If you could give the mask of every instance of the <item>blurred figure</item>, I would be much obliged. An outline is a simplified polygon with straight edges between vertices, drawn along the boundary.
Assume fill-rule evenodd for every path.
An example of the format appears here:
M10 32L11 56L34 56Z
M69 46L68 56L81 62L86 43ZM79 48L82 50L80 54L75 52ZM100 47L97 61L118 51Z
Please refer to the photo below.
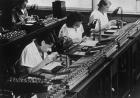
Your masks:
M28 1L29 0L18 0L15 5L15 6L12 10L12 22L15 24L23 24L27 21L28 15L27 9L26 8Z

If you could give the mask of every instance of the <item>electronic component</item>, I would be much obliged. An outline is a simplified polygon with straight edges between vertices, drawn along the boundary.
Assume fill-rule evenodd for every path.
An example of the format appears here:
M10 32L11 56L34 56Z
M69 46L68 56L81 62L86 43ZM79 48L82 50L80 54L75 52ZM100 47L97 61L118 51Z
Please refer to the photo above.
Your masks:
M18 39L21 38L26 35L26 31L25 30L22 30L18 31L14 31L6 32L6 33L1 35L0 38L0 40L4 40L13 41Z
M125 44L129 39L128 38L133 36L134 34L140 30L140 26L139 28L140 23L140 19L139 18L136 22L125 25L124 27L119 30L118 29L118 34L119 34L115 40L117 41L115 42L118 42L120 48L123 44Z
M6 81L6 88L12 91L20 94L23 93L35 93L44 91L48 91L47 90L48 85L51 85L50 81L47 79L42 79L34 77L19 78L12 77L10 78Z
M62 84L58 84L56 85L51 85L47 88L49 88L46 98L63 98L66 94L66 86Z
M52 18L54 17L50 18L44 19L43 18L42 23L45 27L46 26L56 23L58 20L57 18Z

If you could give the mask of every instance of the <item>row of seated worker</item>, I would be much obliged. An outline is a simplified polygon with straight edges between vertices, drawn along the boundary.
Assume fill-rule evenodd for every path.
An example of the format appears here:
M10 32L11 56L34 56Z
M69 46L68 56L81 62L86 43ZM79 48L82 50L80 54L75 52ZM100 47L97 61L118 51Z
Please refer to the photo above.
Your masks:
M49 56L47 52L52 49L50 48L55 44L53 43L49 44L45 38L40 39L36 39L34 40L24 48L22 53L21 56L21 63L22 65L31 67L32 68L28 71L30 72L34 72L53 60L54 59L58 56L58 53L56 52L49 54ZM75 12L71 12L67 17L66 23L63 25L59 32L58 37L58 38L63 40L63 44L67 45L66 46L70 43L78 44L86 40L93 40L92 33L88 37L85 35L84 34L85 31L82 24L82 17L81 13ZM107 16L107 10L108 12L110 5L111 7L111 2L108 0L100 0L99 4L98 5L98 9L94 10L91 14L89 18L89 22L88 25L91 26L91 25L94 27L90 27L94 29L94 33L98 33L99 31L103 31L107 30L112 26L116 25L116 20L111 20L110 22ZM18 25L27 21L28 15L28 13L26 7L28 0L21 0L16 4L18 5L14 7L12 11L12 21ZM60 47L58 44L57 48L62 48L60 44ZM38 40L42 40L40 41L38 43Z
M111 20L109 21L107 14L108 11L111 5L111 2L108 0L100 0L100 2L98 4L98 9L96 9L92 12L91 13L89 17L89 21L87 25L89 30L89 32L87 29L83 29L85 28L85 25L83 25L82 14L77 12L71 12L67 17L66 23L64 24L60 30L58 38L59 36L59 38L64 37L66 40L66 38L72 40L73 43L80 43L88 39L95 40L97 40L92 38L95 37L96 33L98 36L100 32L103 33L112 28L118 29L121 28L117 25L123 25L117 20Z
M20 65L22 66L26 66L28 71L28 73L33 73L39 70L43 67L57 59L57 58L59 55L58 51L52 51L52 47L54 46L54 43L48 41L44 36L41 37L43 38L35 39L24 48L19 59ZM65 40L64 41L65 44L67 40L73 43L78 44L88 39L94 40L92 38L92 37L83 36L84 30L82 23L82 16L80 13L76 12L71 12L67 17L66 23L62 26L58 35L58 38ZM111 7L111 2L108 0L100 0L99 4L98 5L98 9L93 11L90 16L89 19L89 24L87 25L95 24L93 28L94 28L94 32L98 32L101 30L106 30L110 28L110 26L116 25L116 20L113 20L109 21L107 15L107 10L108 12L110 5ZM12 22L16 24L17 25L22 24L27 21L28 13L26 9L27 0L18 0L21 1L12 11L13 11L12 16ZM57 48L61 48L63 47L59 47ZM97 20L99 21L96 21Z
M35 72L47 64L51 62L55 59L56 59L59 54L61 50L62 50L63 52L64 48L62 49L62 45L57 45L57 48L52 53L52 47L54 47L56 43L53 43L45 38L45 36L43 36L43 37L39 39L40 38L35 39L24 48L21 54L20 61L21 65L29 67L29 73L33 73ZM84 29L82 23L82 14L78 12L71 12L67 17L66 23L63 25L59 32L58 37L60 41L56 41L58 42L57 44L62 42L63 46L66 46L67 49L71 44L78 44L86 40L93 40L92 33L88 36L84 35L85 30ZM116 25L116 20L111 20L110 22L107 16L107 10L108 12L110 5L111 7L111 2L108 0L100 0L99 4L98 5L98 9L94 10L91 14L89 18L89 21L88 26L93 25L94 33L98 33L100 30L103 31L107 30L112 26ZM13 14L13 18L12 18L14 22L15 23L19 24L25 22L28 16L28 13L26 9L27 0L20 0L20 3L12 10L14 10L12 16Z
M35 22L40 17L36 16L32 16L34 15L29 16L27 9L27 6L28 0L16 0L18 1L14 3L12 8L10 10L8 9L9 10L4 10L3 13L5 15L2 15L3 19L2 20L2 24L4 27L11 28L11 24L13 29L14 27L15 29L15 26L26 24L28 21L33 22ZM112 20L110 21L108 20L107 11L108 11L110 6L111 6L111 2L108 0L100 0L99 4L98 5L98 9L95 9L91 14L89 18L89 22L88 24L90 27L93 23L94 24L93 27L95 32L97 32L101 30L105 30L110 28L110 26L115 25L116 25L116 20ZM72 27L69 22L69 20L66 25L69 28L76 28L74 29L78 28L79 25L82 24L82 20L80 15L79 20L74 20L80 22L75 24L77 26ZM80 28L82 29L81 25ZM73 35L72 33L70 36ZM71 20L70 22L72 22ZM10 23L10 27L9 25ZM82 30L81 32L83 32ZM60 35L62 35L61 33Z

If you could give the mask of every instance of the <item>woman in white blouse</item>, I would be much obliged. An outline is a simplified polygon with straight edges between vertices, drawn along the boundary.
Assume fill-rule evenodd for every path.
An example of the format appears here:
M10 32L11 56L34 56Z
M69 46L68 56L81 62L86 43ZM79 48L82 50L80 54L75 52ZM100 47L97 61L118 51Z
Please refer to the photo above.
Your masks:
M91 14L89 20L89 26L92 22L94 25L94 22L96 22L95 27L95 31L98 32L100 30L105 30L111 28L109 27L116 24L116 20L113 20L109 21L107 14L107 12L109 9L111 5L111 2L108 0L100 0L99 4L98 5L98 9L95 9Z
M82 23L82 17L80 13L76 12L74 12L70 13L70 14L67 18L66 24L63 25L59 33L59 39L61 37L65 37L70 38L73 42L74 43L81 42L82 40L82 36L84 32L83 26Z
M28 71L29 73L33 73L39 70L45 66L47 64L51 62L56 58L58 54L57 52L53 52L50 54L48 54L49 50L50 52L52 47L52 44L49 43L48 44L46 40L36 39L38 40L34 40L23 49L20 60L20 64L23 66L24 66L28 67Z

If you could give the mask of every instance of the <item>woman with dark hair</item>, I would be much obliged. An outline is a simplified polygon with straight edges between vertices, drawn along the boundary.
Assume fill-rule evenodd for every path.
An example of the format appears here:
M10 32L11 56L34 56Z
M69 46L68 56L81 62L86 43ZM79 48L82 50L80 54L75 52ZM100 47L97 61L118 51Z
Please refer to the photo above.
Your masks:
M23 66L24 66L28 68L28 73L33 73L41 69L42 68L47 64L51 62L57 57L58 53L56 52L52 52L52 47L53 45L50 41L49 43L47 39L42 37L41 39L39 38L34 39L34 40L23 49L20 60L20 64Z
M19 0L15 3L14 7L15 6L12 10L12 22L16 24L24 24L28 17L28 13L26 8L28 1L29 0Z
M59 38L62 37L64 37L72 40L73 42L74 43L83 41L82 40L82 36L84 32L83 26L82 23L82 15L80 13L76 12L71 12L67 17L67 19L66 24L63 25L59 33Z
M95 32L98 32L100 30L105 30L111 28L109 27L116 24L116 20L113 20L109 21L107 14L107 12L109 9L111 5L111 2L108 0L100 0L100 2L98 4L98 9L95 9L91 14L89 20L89 25L93 23L93 25L96 20L95 28Z
M27 68L27 73L32 74L38 71L47 65L47 67L49 63L51 65L49 66L54 66L53 61L57 58L58 54L57 52L52 52L52 48L53 44L51 40L50 41L49 36L42 34L44 35L39 35L34 39L33 39L31 43L30 43L26 46L25 47L22 52L21 55L19 62L22 68L23 67ZM42 93L37 93L35 94L31 97L29 97L31 95L22 95L23 97L20 98L46 98L47 94L46 92L40 92ZM45 78L51 78L55 76L51 74L44 73ZM26 97L24 96L28 96L28 97Z

